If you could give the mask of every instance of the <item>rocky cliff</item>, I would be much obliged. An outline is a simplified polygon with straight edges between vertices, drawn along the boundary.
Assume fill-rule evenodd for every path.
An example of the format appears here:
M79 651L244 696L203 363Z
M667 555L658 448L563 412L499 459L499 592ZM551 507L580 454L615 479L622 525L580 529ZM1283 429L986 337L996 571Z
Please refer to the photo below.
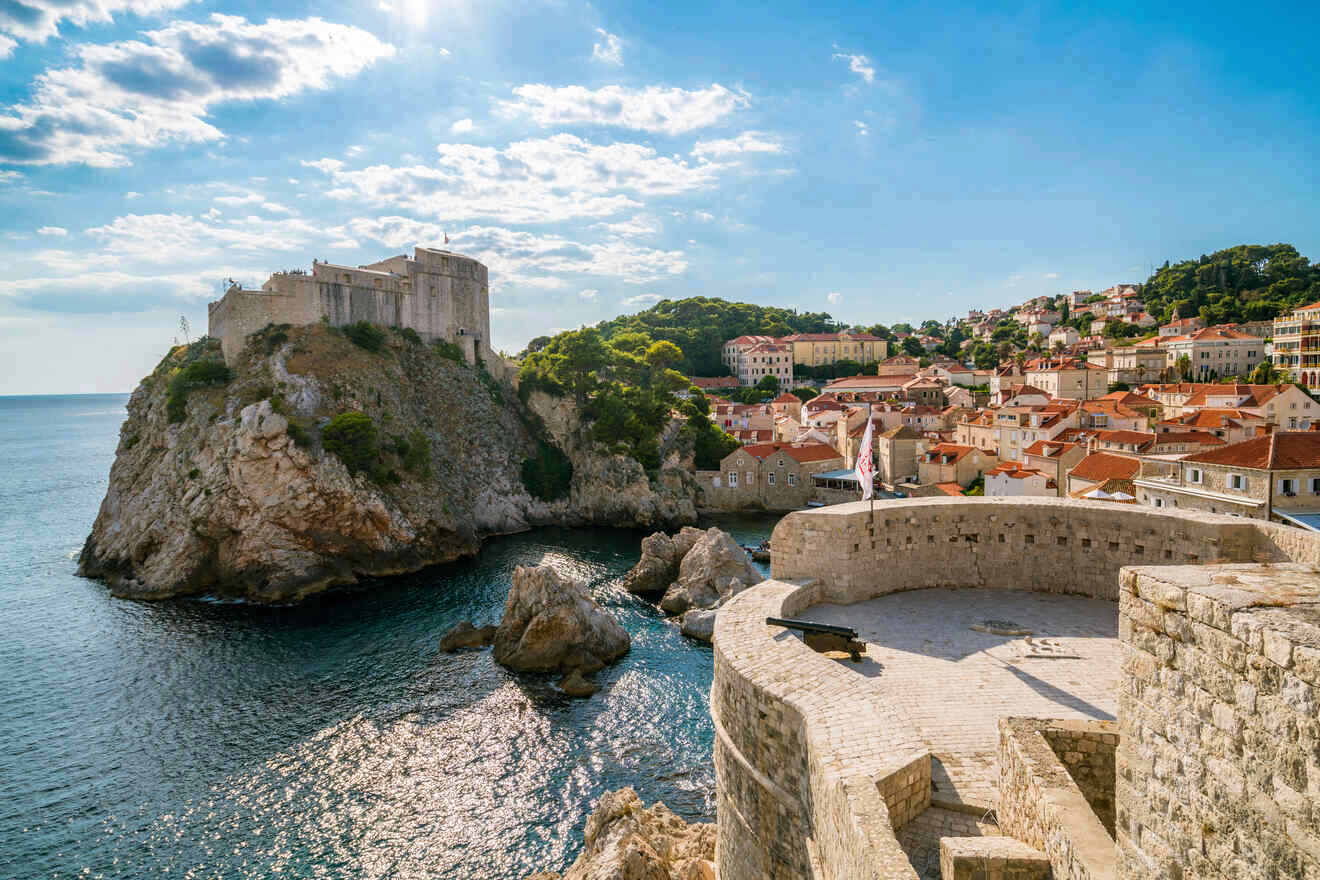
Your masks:
M695 520L698 488L677 450L670 450L664 468L650 476L633 459L604 453L587 439L570 402L536 394L524 406L511 386L452 357L453 351L390 332L375 351L356 345L339 330L319 325L298 328L276 327L255 335L226 375L214 341L175 348L131 396L105 498L80 558L80 573L105 580L117 595L149 599L198 593L286 602L365 575L399 574L475 552L483 537L544 525L672 526ZM573 465L572 479L558 497L533 498L520 475L523 462L546 448L562 450ZM336 453L326 449L326 430L348 412L367 416L341 435Z

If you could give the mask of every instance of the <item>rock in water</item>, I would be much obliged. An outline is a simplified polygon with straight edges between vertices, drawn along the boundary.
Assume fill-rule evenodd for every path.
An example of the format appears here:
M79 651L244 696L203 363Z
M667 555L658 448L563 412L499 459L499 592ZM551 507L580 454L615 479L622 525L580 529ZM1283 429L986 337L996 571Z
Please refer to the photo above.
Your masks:
M657 532L643 539L641 560L625 576L622 583L629 592L643 595L664 592L677 578L681 561L699 539L705 534L702 530L685 526L679 533L671 537L663 532Z
M705 642L712 642L716 616L718 612L714 609L690 609L684 613L681 626L681 634Z
M515 571L503 618L496 632L494 643L494 657L497 662L515 671L556 672L590 671L621 658L630 648L630 638L621 625L592 599L583 585L561 574L550 566L519 567Z
M530 875L526 880L707 880L714 877L713 861L715 853L716 828L710 823L686 823L659 802L646 809L632 787L603 794L587 821L582 852L565 874L539 873Z
M478 648L490 645L493 641L497 629L493 624L477 628L469 621L462 621L442 637L439 646L440 651L446 653L452 653L464 648Z
M712 527L706 531L683 558L679 568L679 579L667 590L660 603L662 610L671 615L681 615L690 608L713 608L750 586L762 581L763 577L753 565L745 552L730 535L717 528Z
M585 677L580 670L575 670L564 677L559 683L559 689L569 696L582 698L589 697L599 691L600 687L596 683Z

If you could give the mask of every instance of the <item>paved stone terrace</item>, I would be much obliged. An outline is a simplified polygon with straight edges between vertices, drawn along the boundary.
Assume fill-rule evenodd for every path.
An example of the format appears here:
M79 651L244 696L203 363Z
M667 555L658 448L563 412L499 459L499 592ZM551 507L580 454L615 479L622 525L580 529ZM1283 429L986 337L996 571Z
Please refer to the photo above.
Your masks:
M969 814L938 807L931 807L906 824L898 834L899 842L910 861L920 880L942 880L940 861L940 838L945 837L976 837L1001 835L999 829L992 821L979 819Z
M799 614L805 619L854 627L869 647L862 664L841 664L872 681L880 694L914 725L932 753L932 803L984 810L997 806L999 719L1006 716L1094 719L1115 719L1121 670L1117 609L1113 602L1074 596L994 589L927 589L893 594L853 605L816 604ZM1003 635L970 629L989 621L996 630L1030 630L1030 635Z

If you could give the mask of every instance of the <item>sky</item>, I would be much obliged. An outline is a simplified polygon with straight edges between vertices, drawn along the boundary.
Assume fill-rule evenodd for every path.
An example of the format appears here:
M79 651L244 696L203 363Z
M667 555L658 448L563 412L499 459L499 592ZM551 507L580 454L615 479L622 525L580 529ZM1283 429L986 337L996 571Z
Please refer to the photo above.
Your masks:
M257 287L274 271L325 261L357 265L444 241L490 267L493 346L516 353L529 338L643 309L661 299L700 295L825 312L854 325L940 319L1043 295L1144 280L1153 267L1237 244L1287 241L1320 260L1320 67L1313 59L1314 4L993 3L586 3L579 0L367 0L351 3L154 0L0 0L0 394L129 391L180 336L180 317L196 338L228 278Z

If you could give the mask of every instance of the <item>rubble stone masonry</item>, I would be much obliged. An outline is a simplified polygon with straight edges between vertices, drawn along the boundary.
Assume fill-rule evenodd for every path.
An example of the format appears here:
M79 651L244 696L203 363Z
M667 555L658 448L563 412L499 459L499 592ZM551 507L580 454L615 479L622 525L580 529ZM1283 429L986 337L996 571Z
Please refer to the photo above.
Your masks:
M772 579L732 599L716 619L711 710L714 721L719 833L717 858L720 880L917 878L894 833L930 805L930 756L920 735L892 703L849 667L809 649L796 634L764 623L767 616L794 617L817 603L855 603L897 591L937 587L984 587L1064 593L1121 601L1120 637L1127 645L1113 809L1105 800L1112 730L1075 729L1039 736L1042 760L1059 768L1096 833L1090 845L1128 878L1320 877L1320 732L1316 718L1320 665L1320 536L1279 525L1228 517L1071 499L918 499L877 504L854 503L789 514L772 535ZM1054 830L1062 847L1072 845L1067 815ZM1117 852L1106 826L1117 828Z

